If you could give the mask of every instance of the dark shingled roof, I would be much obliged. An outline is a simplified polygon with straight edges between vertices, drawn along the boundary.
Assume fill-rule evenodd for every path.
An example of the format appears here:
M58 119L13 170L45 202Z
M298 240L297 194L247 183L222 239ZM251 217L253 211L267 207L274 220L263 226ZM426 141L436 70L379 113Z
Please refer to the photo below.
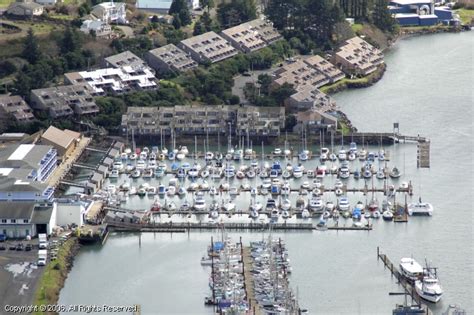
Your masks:
M53 206L48 206L46 207L36 207L34 212L33 213L33 217L31 222L37 224L48 224L50 221L53 210Z
M35 206L35 202L11 202L5 201L7 202L0 202L0 219L30 219L34 210Z

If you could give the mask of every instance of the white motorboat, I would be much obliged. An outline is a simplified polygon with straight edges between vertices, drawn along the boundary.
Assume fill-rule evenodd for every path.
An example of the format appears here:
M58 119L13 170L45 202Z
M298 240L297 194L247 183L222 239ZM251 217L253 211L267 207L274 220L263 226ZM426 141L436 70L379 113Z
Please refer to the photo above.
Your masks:
M358 153L359 160L363 161L366 160L367 156L367 151L365 149L361 149Z
M338 155L339 156L337 156L340 161L343 161L347 159L347 154L346 150L342 149L340 151L339 149Z
M271 219L276 220L278 220L279 214L279 212L277 208L275 208L271 210Z
M377 210L372 213L372 218L377 219L379 219L381 215L379 211Z
M350 177L350 171L348 167L346 166L344 166L340 168L339 173L339 177L342 179L346 179Z
M323 147L322 149L321 147L320 154L320 160L323 161L327 160L329 156L330 150L327 148Z
M109 175L109 178L118 178L119 176L119 170L115 169L113 169Z
M397 167L393 167L389 174L390 177L393 178L399 178L401 176L401 172L400 171Z
M173 212L177 210L176 202L172 201L168 203L164 206L168 211Z
M195 199L194 198L194 203L193 208L197 211L201 211L205 210L206 206L206 203L204 199L202 194L198 193L197 192Z
M302 218L305 219L310 218L310 216L311 216L309 211L307 210L309 209L303 209L302 213L301 214Z
M402 258L399 264L402 276L404 276L408 281L413 283L417 280L422 278L424 274L424 272L423 268L417 261L412 258Z
M132 172L131 177L134 178L139 178L141 176L141 172L138 170L136 170Z
M385 172L383 168L381 168L377 171L376 176L376 178L379 179L385 179Z
M169 186L166 190L166 194L169 196L174 196L176 193L176 187L174 186Z
M224 210L228 212L233 211L237 208L236 207L235 203L234 203L230 200L228 200L223 206Z
M178 190L178 196L181 198L186 196L187 192L185 188L184 187L180 187Z
M151 186L147 188L147 195L150 197L152 197L156 195L157 193L157 188L155 186Z
M331 201L327 201L329 202L326 202L325 210L328 212L332 212L335 208L335 206L333 202Z
M146 167L146 162L143 160L138 160L136 164L136 169L139 170L144 170Z
M422 278L415 281L415 288L418 295L422 298L426 300L431 302L436 303L442 298L443 290L435 273L430 272L425 270L424 275Z
M339 200L339 210L342 211L349 211L350 209L350 205L349 201L347 197L341 197Z
M387 210L385 210L382 214L383 219L386 221L392 221L394 216L392 212L393 211Z
M408 204L408 213L410 216L415 215L425 215L432 216L433 212L433 208L432 204L424 202L421 202L421 197L418 202Z
M215 210L212 210L209 215L209 217L213 219L217 219L219 216L219 212Z
M274 149L273 154L276 155L281 155L282 153L282 152L281 148L278 148L278 147Z
M303 168L299 165L294 167L293 168L293 174L294 178L301 178L303 175Z
M216 195L217 194L217 190L216 187L212 186L209 190L209 194L212 196Z
M315 212L321 212L324 208L324 204L321 198L319 197L312 197L309 201L309 209Z
M291 203L289 199L285 199L280 203L282 204L280 206L282 210L289 210L291 207Z
M209 177L210 174L208 169L206 168L203 170L202 170L200 174L201 178L205 179L205 178Z
M287 219L290 218L290 212L289 214L288 210L283 210L282 213L282 217L283 219Z

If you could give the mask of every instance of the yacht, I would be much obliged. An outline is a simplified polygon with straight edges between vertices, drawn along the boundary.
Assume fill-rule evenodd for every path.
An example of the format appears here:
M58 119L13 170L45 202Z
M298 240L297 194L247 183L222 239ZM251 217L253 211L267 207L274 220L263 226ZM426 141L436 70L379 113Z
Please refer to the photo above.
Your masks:
M424 276L420 279L415 281L415 288L418 295L422 298L426 300L431 302L436 303L442 298L443 290L435 273L429 271L425 271Z
M347 159L347 155L346 150L342 149L338 152L338 156L337 156L340 161L343 161Z
M433 208L432 204L424 202L421 202L421 197L418 202L408 204L408 213L410 216L415 215L425 215L432 216L433 212Z
M201 193L197 193L195 197L194 202L193 208L198 211L202 211L205 210L206 206L206 204L202 194Z
M415 260L412 258L402 258L400 261L400 268L402 276L404 276L408 281L413 283L414 282L422 277L424 273L423 267Z
M299 165L294 167L293 168L293 174L294 178L301 178L303 175L303 168Z
M350 177L350 171L348 167L346 166L344 166L340 168L339 173L339 177L342 179L346 179Z
M312 197L309 201L309 209L315 212L321 212L324 208L324 204L321 198L319 197Z
M339 200L339 207L338 207L340 211L349 211L350 209L350 205L349 201L347 197L341 197Z
M362 161L366 160L367 156L367 151L365 149L361 149L358 153L359 160Z

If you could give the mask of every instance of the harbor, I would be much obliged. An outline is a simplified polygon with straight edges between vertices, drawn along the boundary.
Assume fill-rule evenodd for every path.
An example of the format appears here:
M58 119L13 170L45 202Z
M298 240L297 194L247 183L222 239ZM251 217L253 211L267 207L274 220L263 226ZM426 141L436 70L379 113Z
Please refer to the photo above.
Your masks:
M469 312L473 309L469 288L464 275L473 271L471 261L460 249L469 247L469 239L463 231L470 231L469 188L473 185L469 176L461 176L471 168L469 155L457 154L470 146L471 132L469 118L471 114L458 115L468 107L465 82L470 79L462 75L462 65L450 63L457 71L456 79L446 81L443 88L453 92L449 101L441 94L433 95L425 92L435 85L440 75L453 76L439 67L433 69L426 67L424 75L400 71L426 62L440 65L441 60L422 53L419 48L434 45L451 61L460 55L452 48L460 38L471 34L442 34L433 36L402 41L396 51L387 57L388 70L383 80L365 91L348 91L335 96L339 105L359 130L391 131L391 121L398 120L405 133L414 135L421 133L430 139L430 169L417 168L417 144L406 142L384 147L390 154L389 166L396 166L404 173L395 187L399 187L402 181L412 182L413 196L407 195L407 203L421 199L434 205L435 209L432 217L408 217L408 225L372 219L373 228L370 232L350 231L312 231L274 232L274 236L284 240L290 254L292 268L291 283L298 287L300 303L316 314L349 313L363 313L384 314L391 312L396 303L402 303L402 298L387 293L400 291L397 279L389 277L381 262L375 259L374 249L379 245L394 262L405 256L428 257L440 267L440 277L445 291L442 301L428 305L433 314L442 314L451 303L459 304ZM136 233L111 232L105 245L100 248L94 246L81 250L60 297L60 303L105 303L120 302L133 304L137 301L153 301L142 308L143 313L151 313L158 308L168 313L194 309L196 314L210 314L210 310L203 305L203 296L208 290L209 270L201 267L198 262L209 242L210 236L217 238L217 230L204 230L185 233L141 233L141 248ZM103 276L122 278L121 284L107 291L107 296L99 298L76 288L79 281L97 288L104 288ZM120 206L126 209L149 211L155 198L132 196ZM242 235L244 245L261 239L260 231L249 231L228 232L235 239ZM239 192L236 210L248 211L251 199L250 192ZM359 200L365 204L363 192L351 192L346 195L353 208ZM188 212L170 217L166 213L162 215L165 223L170 219L175 223L188 221ZM160 183L157 178L146 180L141 178L131 182L137 188L143 181L158 188ZM338 175L328 175L322 180L325 186L333 188ZM299 189L304 180L312 184L312 179L289 179L291 188ZM190 222L209 222L208 213L200 215L192 214ZM364 188L363 180L357 185L353 175L347 181L347 188ZM316 169L319 159L315 157L303 163L306 169ZM140 277L141 285L136 287L137 269L143 270L147 277ZM337 203L336 194L325 192L322 197ZM130 177L124 176L111 183L117 188ZM300 193L292 192L289 198L294 208ZM229 186L239 186L250 179L238 180L234 177ZM440 123L447 120L455 122L455 126L441 128ZM374 177L374 187L383 188L383 181ZM395 198L401 205L405 204L404 192ZM394 95L395 87L406 89L406 93ZM219 218L214 221L217 226L221 217L227 221L228 215L219 213ZM269 196L256 195L262 205ZM213 199L204 191L206 203L210 205ZM376 192L379 202L385 198L384 192ZM193 192L188 192L189 204L193 203ZM176 195L173 200L179 206L181 199ZM377 142L370 150L380 151ZM292 216L286 223L291 223L298 218ZM372 193L368 190L367 197L369 204ZM372 188L371 178L367 184L368 189ZM193 138L188 148L193 151ZM317 215L312 220L316 226L318 219ZM110 180L105 180L104 188L110 184ZM162 184L168 187L169 181L163 180ZM352 226L352 219L348 218L347 225ZM350 138L345 138L346 147L350 142ZM319 146L309 151L319 152ZM295 157L291 165L299 164ZM285 223L280 215L278 223ZM246 215L245 223L252 222ZM287 166L280 157L282 167ZM160 286L156 286L156 279L160 280ZM149 148L160 143L148 144ZM122 263L117 264L117 256Z

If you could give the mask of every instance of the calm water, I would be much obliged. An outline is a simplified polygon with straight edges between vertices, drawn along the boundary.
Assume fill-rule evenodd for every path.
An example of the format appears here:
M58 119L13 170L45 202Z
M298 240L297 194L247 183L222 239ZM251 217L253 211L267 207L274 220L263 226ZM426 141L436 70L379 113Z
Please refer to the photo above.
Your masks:
M431 139L431 170L416 170L416 146L412 144L390 147L392 158L391 164L405 170L404 180L412 179L415 184L415 192L434 205L436 214L430 218L411 218L408 224L396 224L380 221L374 223L374 230L370 232L326 232L274 234L286 241L293 267L291 284L298 288L301 306L311 309L312 314L390 314L394 305L402 301L401 297L389 296L388 292L402 292L376 257L377 245L396 262L402 257L411 255L420 261L427 258L439 267L440 277L445 293L441 302L431 308L438 315L451 303L459 304L469 312L473 313L473 252L472 213L473 129L472 64L474 32L458 34L443 34L412 38L401 41L386 55L387 71L383 79L374 86L366 89L343 92L335 96L337 103L361 131L391 131L393 122L399 122L402 133L427 136ZM211 310L203 306L203 298L208 292L209 270L200 266L199 260L214 233L193 232L189 234L143 234L140 249L137 235L113 234L104 247L86 247L79 253L59 299L61 304L142 304L142 314L212 314ZM240 235L246 241L263 237L261 233L229 233L237 240ZM145 208L148 201L133 199L128 203L136 208ZM248 196L238 196L239 204L248 205ZM350 196L351 201L364 200L363 196ZM325 178L328 184L333 181Z

